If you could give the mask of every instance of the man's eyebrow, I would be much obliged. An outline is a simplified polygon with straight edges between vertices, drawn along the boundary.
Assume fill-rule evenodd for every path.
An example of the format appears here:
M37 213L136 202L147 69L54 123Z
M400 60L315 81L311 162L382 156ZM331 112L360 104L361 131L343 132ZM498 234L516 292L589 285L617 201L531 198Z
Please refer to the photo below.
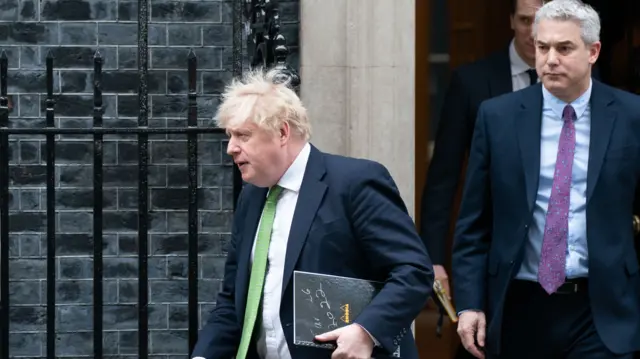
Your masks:
M228 135L234 134L245 135L249 135L253 132L249 129L228 129L225 131L227 134Z
M564 45L562 46L571 45L575 44L571 41L567 40L566 41L562 41L557 44L559 45Z
M552 45L560 46L573 45L573 42L569 40L564 40L566 41L561 41L554 44ZM540 40L536 40L536 44L540 45L544 45L548 46L550 44L548 43Z

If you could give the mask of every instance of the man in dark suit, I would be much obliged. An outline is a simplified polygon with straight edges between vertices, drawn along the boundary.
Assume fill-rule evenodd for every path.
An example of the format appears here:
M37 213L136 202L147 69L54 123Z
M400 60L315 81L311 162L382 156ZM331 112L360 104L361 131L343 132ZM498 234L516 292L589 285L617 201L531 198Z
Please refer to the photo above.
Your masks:
M219 107L218 122L230 136L227 150L239 167L246 185L241 192L234 218L223 285L215 308L200 335L191 357L209 359L237 358L286 359L370 358L374 352L376 358L391 357L398 348L401 358L419 359L410 327L432 293L433 273L429 257L393 180L385 167L374 161L350 158L323 153L309 143L310 124L300 100L285 84L276 83L273 72L266 74L255 72L243 82L234 82L223 96L225 100ZM318 342L337 342L336 351L294 345L293 340L293 270L374 280L385 283L380 292L352 324L317 336Z
M510 24L514 35L509 45L485 58L462 66L452 72L450 83L445 96L435 141L434 151L430 163L421 201L420 231L434 265L435 278L441 281L447 292L451 294L447 272L444 266L448 262L446 246L459 188L470 144L478 108L481 102L487 99L524 88L538 82L535 70L535 50L531 33L531 26L537 9L542 6L542 0L510 0ZM473 357L461 345L456 354L456 359L465 359Z
M434 151L430 164L421 202L421 234L434 264L435 278L442 282L446 289L450 294L447 274L444 268L447 252L446 244L458 189L470 144L478 108L481 102L487 99L524 88L538 82L535 70L535 50L531 33L531 27L536 11L542 4L542 0L511 0L510 24L514 34L513 39L508 46L484 59L464 65L453 71L449 87L445 95L441 117L436 135Z
M453 256L454 290L459 318L458 332L466 349L477 357L506 358L628 359L640 348L640 276L632 223L640 178L640 97L610 87L591 79L591 68L598 58L600 25L598 14L590 7L577 0L550 1L537 12L534 27L536 46L536 68L543 84L485 101L480 107L472 142L461 209L455 233Z

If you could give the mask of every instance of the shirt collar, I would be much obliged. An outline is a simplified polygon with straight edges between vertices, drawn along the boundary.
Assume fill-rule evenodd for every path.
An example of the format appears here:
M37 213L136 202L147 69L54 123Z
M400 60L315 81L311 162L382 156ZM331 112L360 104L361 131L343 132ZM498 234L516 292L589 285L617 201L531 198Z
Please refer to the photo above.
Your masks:
M568 105L568 103L559 99L547 90L543 84L542 88L544 104L544 108L550 109L560 118L562 118L562 114L566 105ZM569 104L573 107L576 114L576 119L579 119L584 113L588 107L592 90L592 82L590 78L589 87L582 95Z
M284 174L279 180L278 185L283 188L297 193L300 189L304 176L305 171L309 157L310 153L310 144L306 143L294 161Z
M509 48L509 55L511 68L511 72L512 76L520 75L530 69L529 65L525 62L517 52L515 48L514 40L512 38Z

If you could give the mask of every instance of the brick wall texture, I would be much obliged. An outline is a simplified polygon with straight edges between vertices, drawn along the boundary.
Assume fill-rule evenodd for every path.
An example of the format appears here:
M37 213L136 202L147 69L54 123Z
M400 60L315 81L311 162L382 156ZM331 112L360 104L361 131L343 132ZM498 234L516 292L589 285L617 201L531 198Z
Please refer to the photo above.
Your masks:
M104 127L131 127L137 125L137 0L2 0L0 4L0 46L9 58L9 91L13 107L10 114L10 127L45 127L45 58L50 51L54 58L54 89L56 100L56 127L92 127L92 76L94 52L98 49L104 60ZM201 126L211 126L219 94L232 72L232 0L209 0L187 1L150 0L149 51L150 127L186 126L187 98L187 54L192 47L198 58L198 115ZM187 191L186 142L181 135L151 135L150 143L149 323L149 346L152 358L187 358ZM10 327L10 357L43 358L46 352L46 152L44 135L12 135L10 159ZM71 358L92 357L92 205L92 171L93 149L91 137L66 134L56 139L56 303L57 356ZM135 136L106 135L104 147L104 349L108 358L137 358L137 145ZM229 239L233 204L231 163L225 153L226 143L220 135L209 134L200 136L199 150L200 216L199 259L199 298L202 323L214 305L223 275L226 243ZM283 29L292 51L290 63L298 69L298 0L288 0L280 3Z

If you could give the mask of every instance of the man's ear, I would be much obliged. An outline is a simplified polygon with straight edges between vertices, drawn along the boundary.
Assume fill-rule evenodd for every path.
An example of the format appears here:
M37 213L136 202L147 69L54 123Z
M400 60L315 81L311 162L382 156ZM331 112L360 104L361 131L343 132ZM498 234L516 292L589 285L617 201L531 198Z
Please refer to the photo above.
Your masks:
M591 44L589 48L589 53L590 51L589 58L589 62L593 65L597 60L599 56L601 48L601 44L600 42L596 42L592 44Z
M288 123L284 121L280 128L278 136L279 136L279 140L283 145L289 140L290 134L290 127Z

